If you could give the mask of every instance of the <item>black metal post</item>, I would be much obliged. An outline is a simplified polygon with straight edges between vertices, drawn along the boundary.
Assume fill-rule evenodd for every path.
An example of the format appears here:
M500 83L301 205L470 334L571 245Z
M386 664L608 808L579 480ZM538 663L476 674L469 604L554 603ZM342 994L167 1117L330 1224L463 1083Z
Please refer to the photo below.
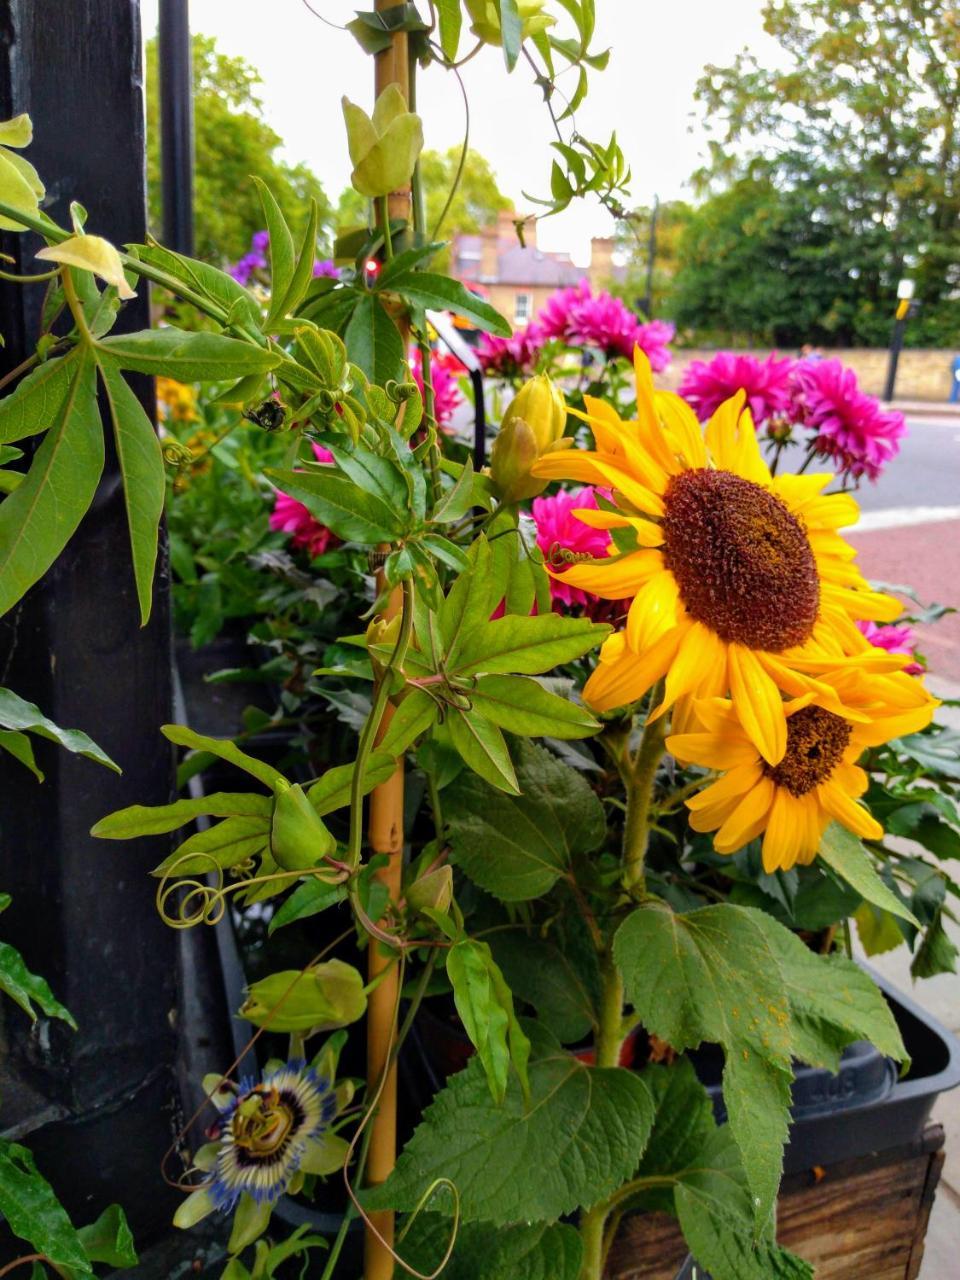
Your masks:
M191 257L194 252L193 187L194 164L192 47L189 20L189 0L159 0L158 47L163 239L166 247Z
M163 855L162 841L142 840L120 845L90 838L90 826L107 812L132 803L165 803L173 796L173 755L157 730L171 715L171 655L166 542L163 536L151 624L141 629L130 561L123 495L108 433L108 457L102 484L90 512L52 570L0 623L0 681L37 704L60 725L85 729L124 768L122 777L42 742L36 750L47 780L38 785L6 754L0 764L0 886L14 896L0 932L22 950L31 969L44 974L80 1025L76 1034L58 1022L32 1025L9 1001L2 1001L3 1049L0 1071L0 1128L25 1140L78 1223L90 1222L110 1200L121 1201L140 1240L168 1223L175 1197L163 1184L158 1166L177 1128L178 1100L175 1086L177 937L158 918L149 870ZM47 183L49 214L68 224L68 201L78 198L89 211L89 228L118 244L143 239L146 227L143 84L139 0L0 0L0 118L30 112L36 137L27 154ZM0 285L0 369L12 368L33 348L43 290L4 283ZM3 233L2 249L16 257L15 271L33 270L38 237ZM118 330L137 330L150 324L148 290L141 284L119 319ZM151 380L141 378L136 390L151 414L155 398Z
M893 400L899 358L903 345L907 316L907 308L899 308L892 332L885 387L883 398L888 403Z
M645 297L643 305L643 310L647 320L652 319L653 305L653 278L656 253L656 236L659 205L659 197L655 194L651 215L648 248Z

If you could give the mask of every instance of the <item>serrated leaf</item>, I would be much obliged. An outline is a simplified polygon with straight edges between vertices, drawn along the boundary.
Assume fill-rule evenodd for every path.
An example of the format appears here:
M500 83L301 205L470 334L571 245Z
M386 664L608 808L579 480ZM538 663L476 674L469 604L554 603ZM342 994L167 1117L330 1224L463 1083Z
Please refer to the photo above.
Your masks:
M141 404L115 365L105 361L100 370L108 405L122 478L133 565L142 625L146 624L151 613L153 579L157 553L158 529L165 499L165 472L160 444L152 424Z
M497 727L471 712L451 709L445 721L450 742L472 770L493 786L510 794L518 791L516 778L505 739Z
M207 752L234 765L257 779L272 792L278 781L285 781L282 774L271 766L245 753L228 739L213 738L195 732L185 726L177 725L163 725L161 731L165 737L176 745L195 751Z
M444 790L453 861L476 883L505 902L522 901L541 896L569 869L573 856L597 850L606 835L606 821L602 805L583 778L542 747L519 740L512 748L520 794L509 797L464 773Z
M873 862L859 839L839 823L833 822L826 829L819 848L819 857L847 883L857 890L866 900L918 927L918 922L909 910L883 882L874 868Z
M20 1006L32 1020L36 1021L37 1013L33 1006L34 1002L46 1016L61 1019L76 1030L76 1023L67 1009L56 1000L46 980L30 971L19 951L7 942L0 942L0 989Z
M254 793L216 793L194 799L182 799L167 805L159 806L134 805L108 815L95 824L91 831L92 836L108 839L128 839L151 835L161 835L180 828L200 816L223 817L243 817L258 816L269 819L273 806L273 797Z
M539 937L533 937L519 928L497 929L488 936L491 950L510 988L516 997L533 1006L540 1021L563 1044L575 1044L584 1039L596 1028L597 1019L592 987L597 979L595 951L591 948L587 954L594 970L585 972L577 954Z
M465 633L454 663L447 668L451 675L494 674L539 674L582 656L599 645L609 632L609 626L596 624L585 618L569 618L552 613L531 618L508 615L488 622L469 633Z
M790 1007L777 956L751 911L722 903L678 916L665 903L653 901L636 909L617 930L613 953L625 980L627 994L646 1028L680 1052L706 1041L722 1045L725 1056L723 1091L733 1134L741 1152L760 1227L768 1220L779 1187L783 1143L787 1134L791 1073Z
M550 692L530 677L509 675L487 675L479 677L469 696L475 712L510 733L527 736L548 736L561 739L573 739L589 736L599 729L599 724L584 706Z
M358 489L352 480L331 468L322 471L280 471L267 468L265 474L279 489L296 497L323 523L345 540L369 544L388 542L403 535L405 529L402 523L404 512L393 509L380 498Z
M84 356L78 347L67 355L45 362L21 379L17 386L0 401L0 442L20 440L47 430L55 423Z
M84 356L77 363L57 420L40 446L22 483L0 505L0 616L12 607L56 560L89 507L102 473L104 461L103 433L96 400L96 380L93 362Z
M278 366L282 357L254 344L222 334L206 332L187 332L170 326L158 329L142 331L134 334L109 336L97 343L98 358L111 357L125 370L172 378L182 382L223 382L270 370Z
M587 1067L563 1051L541 1032L529 1070L531 1102L525 1105L519 1082L511 1077L504 1102L498 1105L490 1096L482 1064L475 1057L435 1098L386 1183L363 1194L365 1208L413 1210L428 1187L439 1178L449 1178L459 1189L463 1219L501 1226L550 1222L581 1207L590 1207L631 1176L643 1152L654 1114L649 1092L638 1077L625 1069Z
M56 743L67 750L104 765L118 773L122 772L118 765L82 731L62 729L42 713L38 707L28 702L9 689L0 688L0 727L8 730L30 732Z
M0 1211L13 1234L26 1241L56 1266L76 1268L81 1275L89 1275L93 1273L79 1236L51 1187L37 1170L31 1152L23 1146L3 1140L0 1144Z
M462 1224L458 1230L453 1254L443 1273L444 1280L578 1280L582 1264L583 1248L576 1228L565 1224L493 1228L477 1224ZM451 1221L438 1214L425 1213L419 1216L403 1238L398 1250L403 1259L423 1274L431 1274L444 1257L451 1235Z

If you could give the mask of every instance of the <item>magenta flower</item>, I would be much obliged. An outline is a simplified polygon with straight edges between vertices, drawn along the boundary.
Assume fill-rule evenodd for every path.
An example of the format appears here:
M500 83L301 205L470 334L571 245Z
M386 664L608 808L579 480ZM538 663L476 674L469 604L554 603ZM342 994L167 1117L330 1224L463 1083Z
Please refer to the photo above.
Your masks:
M645 351L655 372L660 372L669 365L671 357L667 345L674 335L674 326L662 320L642 324L621 300L604 291L593 294L588 280L584 278L578 285L559 290L550 297L535 317L534 327L545 338L559 338L569 345L598 347L609 357L620 356L632 360L634 347L639 346Z
M902 413L882 410L877 400L860 390L854 371L845 367L836 359L798 362L794 375L794 400L796 417L815 434L813 444L817 452L833 459L841 470L855 477L865 476L876 481L886 464L896 456L907 429Z
M879 625L871 621L858 621L856 625L870 643L874 646L895 654L913 655L915 651L915 638L910 627L903 625ZM922 674L924 669L919 663L913 662L903 668L906 673L912 675Z
M524 377L533 372L545 339L537 327L532 324L523 329L517 329L509 339L483 333L476 347L476 354L484 372L489 375L504 378Z
M562 570L555 552L558 548L598 558L606 556L611 537L607 531L593 529L572 514L577 509L597 509L596 490L589 486L574 490L562 490L553 495L535 498L532 503L532 513L537 529L537 544L550 566ZM563 613L572 608L580 608L595 620L622 611L618 602L603 601L592 594L565 584L560 576L549 579L554 611Z
M719 406L741 389L745 391L754 422L758 426L772 418L790 413L791 407L792 377L797 363L793 359L772 354L763 360L751 355L722 351L708 361L693 361L686 370L678 392L692 407L701 421L709 419Z
M340 540L331 530L316 519L304 504L282 491L277 491L273 510L269 519L271 529L288 534L293 548L306 549L311 558L319 556L338 544ZM333 463L333 455L322 446L313 442L312 447L318 463Z
M456 379L464 372L462 364L454 356L440 354L433 352L430 361L431 379L434 392L434 407L437 424L441 430L447 430L456 409L464 401ZM411 374L423 396L424 390L421 359L419 348L414 348L410 360Z

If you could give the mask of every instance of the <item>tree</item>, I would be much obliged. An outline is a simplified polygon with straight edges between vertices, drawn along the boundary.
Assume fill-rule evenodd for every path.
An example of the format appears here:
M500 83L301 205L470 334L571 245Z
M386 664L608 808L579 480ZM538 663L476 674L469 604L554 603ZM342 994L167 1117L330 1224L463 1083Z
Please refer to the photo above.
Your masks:
M694 212L691 206L681 199L660 203L657 209L651 315L658 318L673 318L672 298L675 278L681 265L680 248L686 228ZM610 285L610 292L623 298L631 307L640 308L646 295L652 207L644 206L632 211L629 221L618 222L616 236L618 250L627 256L626 278Z
M916 280L920 314L912 336L948 343L960 338L960 323L951 296L960 286L960 17L952 0L905 0L893 6L882 0L768 0L764 10L766 30L777 39L785 55L782 67L766 68L746 51L730 67L708 66L696 93L717 136L711 142L711 163L698 177L704 186L746 175L771 181L805 208L809 220L829 227L838 256L845 258L854 282L854 338L863 341L886 341L899 277L906 272Z
M290 165L275 156L282 140L266 121L256 89L262 79L248 61L219 53L213 39L200 33L193 36L195 156L195 228L197 256L216 261L235 260L249 249L251 235L264 225L252 175L262 178L270 187L288 221L297 229L304 223L310 197L317 199L325 231L332 221L329 203L316 176L304 164ZM152 231L160 235L161 211L157 42L154 38L147 45L148 185Z
M442 238L449 241L456 232L476 232L494 223L500 210L512 208L512 201L499 190L494 173L488 161L476 151L468 150L461 175L441 228ZM420 163L424 192L425 218L428 234L433 235L456 179L461 157L461 147L455 146L443 153L430 150L422 152ZM367 217L367 203L351 187L342 192L338 205L337 222L341 231L361 224ZM450 261L449 247L444 247L432 261L431 270L446 271Z

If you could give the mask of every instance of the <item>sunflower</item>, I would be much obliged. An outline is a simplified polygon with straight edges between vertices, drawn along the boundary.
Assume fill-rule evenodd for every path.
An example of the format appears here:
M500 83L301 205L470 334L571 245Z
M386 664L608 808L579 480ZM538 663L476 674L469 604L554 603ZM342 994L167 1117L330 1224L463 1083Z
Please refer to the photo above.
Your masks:
M930 722L936 702L908 676L888 676L878 682L890 699L877 698L877 688L862 682L856 695L852 685L846 690L868 717L856 723L811 702L809 694L784 705L788 741L783 756L774 766L764 759L744 728L731 701L717 697L697 706L698 732L668 735L666 747L680 762L701 765L721 775L687 801L692 829L702 832L715 831L714 846L719 853L730 855L763 833L762 858L765 872L813 862L828 824L835 820L861 838L880 839L884 829L857 800L869 786L866 772L855 763L866 747L878 745L900 734L918 731ZM899 679L912 683L913 691L899 685Z
M907 660L872 647L855 625L855 620L890 621L901 612L896 599L872 590L853 563L855 552L836 531L858 519L858 506L848 494L824 495L831 475L772 475L761 455L753 422L742 392L723 403L702 430L692 410L676 395L654 391L649 363L639 348L634 354L638 418L624 422L608 404L586 396L583 418L592 428L596 449L546 453L531 469L539 478L579 480L612 491L614 510L575 512L585 524L617 533L607 558L563 568L563 582L611 601L632 596L625 629L608 638L584 691L585 700L599 712L633 702L664 676L664 694L656 715L682 700L678 722L686 723L692 699L730 695L746 734L769 765L778 763L787 749L787 726L782 695L807 696L839 715L849 714L836 689L819 677L850 666L873 672L896 672Z

